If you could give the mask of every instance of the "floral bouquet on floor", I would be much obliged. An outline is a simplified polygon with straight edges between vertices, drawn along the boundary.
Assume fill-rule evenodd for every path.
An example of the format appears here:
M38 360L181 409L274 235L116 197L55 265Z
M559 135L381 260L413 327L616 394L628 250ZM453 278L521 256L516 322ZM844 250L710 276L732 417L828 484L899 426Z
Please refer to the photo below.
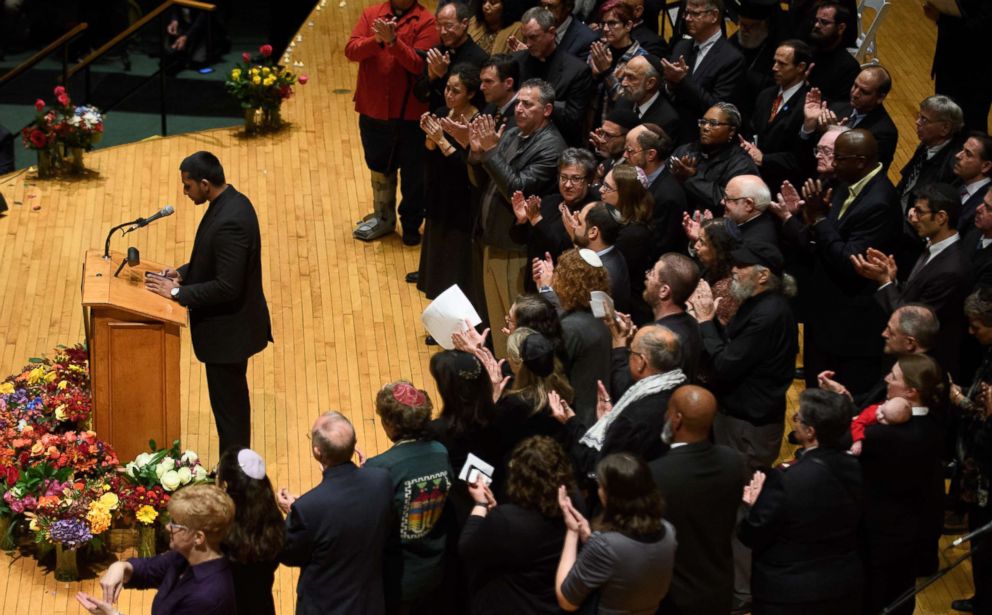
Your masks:
M6 429L13 428L20 432L29 426L38 433L71 431L88 428L92 417L87 350L80 345L71 348L57 347L53 357L35 358L17 375L0 382L0 435Z
M66 89L62 86L56 86L53 91L56 102L49 108L43 99L35 100L36 117L34 121L22 130L22 141L26 147L38 151L38 167L39 177L51 177L59 171L79 172L83 170L82 152L90 150L102 137L104 126L104 116L93 106L74 106Z
M272 46L266 44L259 47L260 63L254 63L250 54L246 51L242 55L243 62L234 68L225 82L228 91L236 97L245 111L246 131L250 134L267 130L277 130L282 124L280 110L282 102L292 96L294 84L306 85L308 78L304 75L297 75L284 67L276 65L272 57Z

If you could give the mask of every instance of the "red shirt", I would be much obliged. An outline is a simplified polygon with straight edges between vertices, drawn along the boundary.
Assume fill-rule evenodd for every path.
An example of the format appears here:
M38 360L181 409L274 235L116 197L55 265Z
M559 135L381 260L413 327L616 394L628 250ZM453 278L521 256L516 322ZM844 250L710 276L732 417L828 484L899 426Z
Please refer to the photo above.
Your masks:
M417 120L428 110L427 103L419 101L413 94L413 85L422 74L426 61L417 54L416 50L426 51L440 43L433 15L417 2L397 21L396 38L393 44L388 46L376 42L372 25L377 18L388 19L394 15L389 1L382 4L366 8L359 19L345 48L345 55L349 60L359 62L358 80L354 97L356 112L380 120L400 119Z
M864 439L865 435L865 429L869 426L877 423L877 409L882 404L874 404L869 406L865 409L856 417L852 421L851 427L852 439L856 442Z

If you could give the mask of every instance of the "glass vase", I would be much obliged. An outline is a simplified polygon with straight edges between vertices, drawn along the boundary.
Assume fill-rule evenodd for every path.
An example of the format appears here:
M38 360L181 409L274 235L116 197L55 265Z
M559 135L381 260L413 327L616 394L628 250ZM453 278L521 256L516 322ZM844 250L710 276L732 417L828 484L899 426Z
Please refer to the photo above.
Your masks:
M55 157L50 149L38 149L37 152L37 175L39 179L50 179L56 176L57 167L55 161Z
M81 147L67 147L65 159L65 169L67 173L74 175L79 175L83 173L85 169L84 164L84 149Z
M264 109L263 114L264 129L267 131L275 131L281 128L282 124L281 115L281 108L277 106Z
M56 554L55 580L59 581L70 582L78 581L79 577L77 558L77 551L63 547L61 543L55 544Z
M144 558L152 557L156 555L157 532L155 525L141 525L138 529L139 536L138 539L138 556Z
M13 534L14 530L14 520L12 516L4 515L0 515L0 550L7 551L11 551L15 549L16 545Z
M249 135L253 135L261 133L264 127L264 116L263 109L259 107L251 107L246 109L244 114L245 124L245 133Z

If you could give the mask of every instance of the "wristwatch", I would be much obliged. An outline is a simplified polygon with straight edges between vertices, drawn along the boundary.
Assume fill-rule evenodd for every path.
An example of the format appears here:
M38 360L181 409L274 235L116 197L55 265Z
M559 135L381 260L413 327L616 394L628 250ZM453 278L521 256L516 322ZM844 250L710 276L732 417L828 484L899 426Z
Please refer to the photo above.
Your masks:
M177 285L177 287L172 288L170 292L172 300L173 299L178 300L178 297L180 289Z

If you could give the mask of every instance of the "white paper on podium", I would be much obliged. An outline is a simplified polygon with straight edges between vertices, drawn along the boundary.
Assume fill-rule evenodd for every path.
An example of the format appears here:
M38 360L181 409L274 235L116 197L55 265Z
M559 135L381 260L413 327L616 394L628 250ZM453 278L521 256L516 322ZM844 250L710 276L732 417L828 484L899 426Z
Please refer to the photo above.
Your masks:
M430 335L446 350L454 349L451 337L454 332L464 332L466 319L473 327L481 323L480 317L464 293L457 284L451 286L435 298L424 311L421 317L422 322Z

